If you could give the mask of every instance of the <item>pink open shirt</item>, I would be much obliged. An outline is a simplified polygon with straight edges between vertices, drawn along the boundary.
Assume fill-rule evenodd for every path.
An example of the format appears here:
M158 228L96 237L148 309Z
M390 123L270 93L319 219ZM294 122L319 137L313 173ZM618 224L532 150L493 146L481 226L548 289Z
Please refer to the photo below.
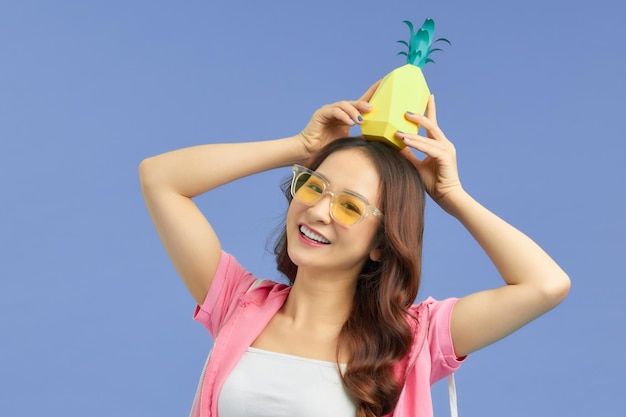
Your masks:
M203 324L214 339L214 345L201 377L190 417L202 417L217 416L217 406L220 390L235 365L283 304L290 290L289 286L266 280L261 281L247 271L229 254L223 251L217 271L204 303L195 310L194 319ZM450 332L450 315L456 299L452 298L439 301L429 298L427 300L411 307L411 314L418 320L408 320L413 331L414 341L408 356L395 367L396 376L405 380L404 386L397 405L393 413L394 417L429 417L433 415L430 389L432 384L455 371L462 362L455 357Z

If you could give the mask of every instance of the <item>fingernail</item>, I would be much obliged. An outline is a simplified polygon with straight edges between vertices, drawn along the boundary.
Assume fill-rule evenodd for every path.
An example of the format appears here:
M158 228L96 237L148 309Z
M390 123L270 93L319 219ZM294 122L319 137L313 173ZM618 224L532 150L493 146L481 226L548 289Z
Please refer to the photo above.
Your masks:
M365 106L365 108L370 109L373 107L368 103L366 103Z
M403 137L403 141L408 143L410 140L408 137Z
M403 131L399 131L398 129L397 133L404 134L404 132Z
M414 113L410 111L408 111L406 112L410 115L413 115Z
M360 114L357 118L359 122L363 122L363 119L361 115Z
M350 119L349 123L350 125L354 125L355 124L354 120Z

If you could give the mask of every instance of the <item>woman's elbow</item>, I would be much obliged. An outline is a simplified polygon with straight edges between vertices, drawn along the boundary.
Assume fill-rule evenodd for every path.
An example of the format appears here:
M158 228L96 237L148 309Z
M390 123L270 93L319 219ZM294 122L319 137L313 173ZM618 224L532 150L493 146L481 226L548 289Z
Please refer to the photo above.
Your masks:
M569 292L571 285L571 281L569 277L565 272L561 271L561 273L556 276L552 277L548 284L544 290L544 294L546 298L551 306L551 308L555 307L559 304L565 299Z
M158 180L157 178L158 170L155 166L154 157L148 157L140 162L138 169L139 178L142 188L147 188L157 182Z

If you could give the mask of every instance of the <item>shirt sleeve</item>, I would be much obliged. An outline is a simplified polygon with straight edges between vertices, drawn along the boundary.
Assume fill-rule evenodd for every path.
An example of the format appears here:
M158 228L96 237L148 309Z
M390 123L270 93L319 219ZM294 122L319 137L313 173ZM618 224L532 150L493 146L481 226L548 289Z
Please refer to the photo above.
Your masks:
M428 305L430 314L428 332L428 341L431 357L431 384L432 384L454 372L458 369L465 358L457 358L455 354L450 329L451 315L454 305L458 299L451 298L440 301L429 298L426 302Z
M223 251L222 251L220 260L215 275L203 304L195 307L193 318L204 326L214 338L236 304L247 290L255 282L255 277L243 268L233 256Z

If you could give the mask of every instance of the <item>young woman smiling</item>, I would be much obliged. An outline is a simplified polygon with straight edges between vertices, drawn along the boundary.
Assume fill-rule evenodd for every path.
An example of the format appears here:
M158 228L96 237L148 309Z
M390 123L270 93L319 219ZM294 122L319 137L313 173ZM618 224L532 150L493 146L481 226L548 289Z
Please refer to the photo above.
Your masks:
M359 100L338 102L318 109L300 135L263 142L206 145L177 150L146 159L140 165L140 178L147 207L170 258L197 304L195 316L215 338L213 351L204 369L191 416L368 416L432 416L430 384L455 371L467 355L502 338L558 305L567 294L570 283L568 276L536 243L479 204L464 190L458 176L455 149L437 124L434 97L430 98L426 116L408 113L404 116L426 128L427 136L396 133L408 147L399 152L381 143L347 137L351 126L362 123L361 114L370 110L368 101L376 88L375 84ZM284 166L292 166L293 176L285 191L290 202L283 233L275 248L278 269L288 278L290 286L259 279L241 267L231 255L223 251L213 228L191 199L241 177ZM504 285L457 299L429 300L414 305L420 282L425 193L464 225L489 256L502 277ZM420 161L412 152L413 148L428 156Z

